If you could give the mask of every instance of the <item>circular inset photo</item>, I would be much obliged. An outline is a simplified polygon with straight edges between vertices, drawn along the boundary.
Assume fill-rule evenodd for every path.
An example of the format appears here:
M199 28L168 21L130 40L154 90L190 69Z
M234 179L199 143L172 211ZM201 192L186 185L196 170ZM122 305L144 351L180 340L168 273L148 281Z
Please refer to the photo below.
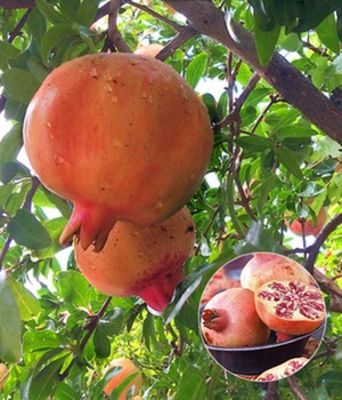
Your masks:
M221 366L229 372L244 379L262 382L269 382L288 377L304 367L317 351L325 331L326 309L322 293L312 275L303 267L292 259L275 253L257 252L238 257L225 264L211 277L202 294L199 312L199 325L204 344L211 355Z

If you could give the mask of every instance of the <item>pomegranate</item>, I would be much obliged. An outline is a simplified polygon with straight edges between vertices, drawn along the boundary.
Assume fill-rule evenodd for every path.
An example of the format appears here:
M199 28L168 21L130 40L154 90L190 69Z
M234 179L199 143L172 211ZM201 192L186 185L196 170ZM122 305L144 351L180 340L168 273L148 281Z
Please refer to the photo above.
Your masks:
M134 385L133 395L136 395L139 391L142 385L142 375L140 371L137 367L131 360L125 358L121 358L115 360L111 362L110 367L113 368L121 368L115 376L109 380L104 389L104 393L108 396L121 384L128 378L132 375L138 373L135 377L123 390L118 397L118 400L126 400L128 393Z
M324 320L325 316L325 305L320 291L315 285L307 285L303 282L295 281L276 280L268 282L258 288L255 293L255 303L257 312L261 319L268 327L277 332L287 335L298 335L308 333L319 327Z
M206 109L193 90L178 73L169 66L151 57L120 53L110 54L101 53L84 56L65 63L57 68L46 78L29 105L24 122L24 140L25 148L32 166L45 186L54 192L74 203L74 210L70 220L61 236L60 243L68 243L75 233L79 233L81 245L85 250L95 241L95 251L99 251L103 246L116 219L143 225L148 225L163 221L183 207L201 181L209 161L212 147L212 131Z
M201 314L201 328L204 339L208 344L223 347L239 347L261 345L267 343L270 332L269 328L263 324L255 309L253 292L247 289L239 288L228 289L214 296L206 305Z
M3 388L8 378L9 374L9 373L8 369L6 365L2 363L0 363L0 391Z
M257 287L269 281L278 280L299 280L308 284L315 284L314 280L310 274L299 264L295 261L287 257L273 253L265 253L261 252L259 253L255 253L253 257L244 267L241 272L240 279L242 287L255 291Z
M303 226L300 220L298 219L292 222L289 226L290 231L296 235L301 236L304 234L304 236L308 236L310 235L317 236L318 234L322 229L327 219L327 213L325 208L322 208L318 214L317 216L317 220L315 223L313 220L309 219L303 220Z
M118 222L110 232L107 243L100 253L95 253L92 248L84 250L79 242L75 241L75 253L78 266L89 282L95 287L104 293L115 296L128 296L137 295L144 299L149 306L158 311L162 311L169 303L173 295L175 287L183 278L182 266L193 251L195 236L195 227L189 211L184 208L164 222L148 226L140 226L132 223Z
M161 45L157 43L152 43L154 44L144 45L138 48L135 52L135 54L148 56L152 57L156 57L156 56L164 47Z
M287 335L280 332L276 332L276 342L279 343L290 340L291 338L292 340L294 336L290 335Z
M201 304L207 303L212 297L221 292L227 289L241 287L239 280L235 280L227 278L223 268L220 268L210 279L207 284L202 294L201 300Z
M291 376L305 366L309 361L309 359L302 357L298 357L289 360L277 366L267 370L258 376L255 380L261 382L269 382L274 381Z

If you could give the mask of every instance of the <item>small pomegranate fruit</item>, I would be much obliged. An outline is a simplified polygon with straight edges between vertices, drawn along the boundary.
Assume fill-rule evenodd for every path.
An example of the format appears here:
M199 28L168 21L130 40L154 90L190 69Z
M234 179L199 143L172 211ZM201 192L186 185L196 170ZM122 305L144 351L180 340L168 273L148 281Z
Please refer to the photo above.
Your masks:
M126 400L128 393L131 389L133 385L134 387L133 395L136 395L139 391L142 385L142 375L140 371L137 367L131 360L125 358L121 358L115 360L111 362L110 367L113 368L117 367L122 369L113 377L109 380L104 389L104 393L108 396L121 384L130 376L137 373L135 377L123 390L118 397L119 400Z
M24 125L24 140L25 148L32 166L45 186L54 192L74 203L74 210L70 220L61 236L61 243L68 243L75 233L79 233L81 245L85 249L95 241L95 252L100 250L116 220L148 225L163 221L182 208L201 182L210 158L213 138L207 110L194 91L178 73L169 66L151 57L120 53L110 54L101 53L84 56L62 64L47 77L33 98L27 110Z
M201 328L204 339L208 344L223 347L239 347L261 345L267 343L270 332L269 328L263 324L255 309L253 292L247 289L239 288L228 289L214 296L206 305L201 314Z
M290 231L296 235L301 236L304 234L304 236L311 236L309 235L317 236L324 226L327 219L327 213L325 208L322 208L318 214L317 216L317 220L314 224L314 221L309 219L304 220L303 225L302 225L301 221L297 219L297 220L293 221L289 226Z
M298 280L308 284L313 284L315 283L311 275L300 264L289 258L278 254L261 252L259 253L255 253L253 257L244 267L241 272L240 279L242 287L255 291L258 286L260 286L269 281L278 280Z
M291 376L292 375L304 367L309 361L309 359L302 357L297 357L299 358L294 358L287 361L277 366L272 368L265 371L256 378L255 381L264 382L269 382L274 381Z
M195 236L194 222L188 209L184 208L164 222L148 226L142 226L118 221L110 233L105 247L98 254L90 248L84 251L79 242L75 241L75 252L77 264L84 275L91 284L105 294L116 296L130 296L137 295L144 299L149 306L158 311L162 311L169 303L173 295L175 287L183 278L182 266L193 251Z
M8 369L6 365L2 363L0 363L0 391L3 388L8 378L9 374L9 373Z
M255 299L256 309L261 319L268 327L277 332L287 335L298 335L308 333L319 327L324 320L325 316L325 305L320 291L317 287L297 281L287 281L275 280L277 281L268 282L257 289L255 293Z
M135 54L139 55L143 55L152 57L156 57L159 52L164 48L163 46L157 43L152 43L154 44L144 45L138 48L135 52Z
M210 279L207 284L202 294L201 300L201 304L205 304L213 297L217 294L223 291L228 289L241 287L240 281L227 278L223 268L220 268Z

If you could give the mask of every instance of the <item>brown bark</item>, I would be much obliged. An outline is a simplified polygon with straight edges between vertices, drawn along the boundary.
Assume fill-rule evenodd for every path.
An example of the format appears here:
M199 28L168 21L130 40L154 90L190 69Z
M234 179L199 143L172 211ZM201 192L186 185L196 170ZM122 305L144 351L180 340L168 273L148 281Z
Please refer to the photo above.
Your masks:
M338 142L342 142L342 112L305 77L297 70L283 57L276 52L267 66L261 66L257 56L254 40L251 34L239 24L232 22L228 28L222 11L215 7L211 1L207 0L163 0L188 18L194 29L218 41L225 46L251 66L258 74L264 78L292 105L302 112L302 114L329 136Z
M0 7L2 7L8 9L31 8L35 5L35 0L0 0Z

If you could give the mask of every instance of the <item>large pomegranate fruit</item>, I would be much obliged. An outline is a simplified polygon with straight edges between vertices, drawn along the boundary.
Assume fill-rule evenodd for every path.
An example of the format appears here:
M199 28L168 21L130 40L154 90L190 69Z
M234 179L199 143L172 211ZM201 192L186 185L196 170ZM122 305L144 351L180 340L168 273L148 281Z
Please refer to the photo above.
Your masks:
M315 285L306 285L305 283L297 281L290 281L276 280L271 282L268 282L258 288L255 293L255 303L258 314L263 322L274 331L282 333L286 335L298 335L308 333L319 327L325 318L325 305L320 291Z
M304 234L304 236L308 236L310 235L317 236L317 234L321 231L324 226L327 219L327 213L325 208L322 208L318 214L317 216L317 220L315 223L313 220L309 219L304 220L302 225L301 221L297 219L297 220L293 221L289 226L290 231L296 235L301 236Z
M310 274L299 264L295 261L287 257L273 253L265 253L261 252L259 253L255 253L253 257L244 267L241 272L240 279L242 287L255 291L257 287L269 281L278 280L298 280L308 284L315 284L314 280Z
M270 332L269 328L260 320L255 308L253 292L247 289L239 288L232 288L224 291L214 296L206 305L201 314L201 328L204 339L208 344L223 347L239 347L261 345L267 343Z
M183 278L182 266L193 251L195 236L195 227L189 211L185 207L172 217L163 222L148 226L142 226L130 223L117 222L109 235L108 240L101 252L95 253L91 247L85 251L79 242L75 241L75 252L77 264L84 275L92 285L104 293L115 296L128 296L137 295L144 299L147 304L157 311L162 311L171 300L176 286Z
M169 66L153 58L134 54L106 54L102 53L84 56L65 63L56 69L46 78L29 105L24 122L24 144L30 162L44 185L61 196L72 201L75 207L71 218L61 237L61 243L68 243L75 233L79 232L81 244L85 250L94 240L96 252L102 248L115 221L120 220L146 225L163 221L181 208L192 195L202 179L209 161L212 147L212 132L206 109L196 94L180 75Z
M112 361L110 365L111 368L121 368L118 373L109 380L104 389L105 394L108 396L121 384L128 378L134 374L138 373L129 384L122 391L118 397L119 400L126 400L128 393L134 385L133 395L136 395L139 391L142 385L142 375L140 371L137 367L131 360L125 358L121 358Z
M298 357L289 360L277 366L267 370L258 376L255 380L261 382L269 382L274 381L291 376L305 366L309 361L309 359L302 357Z

